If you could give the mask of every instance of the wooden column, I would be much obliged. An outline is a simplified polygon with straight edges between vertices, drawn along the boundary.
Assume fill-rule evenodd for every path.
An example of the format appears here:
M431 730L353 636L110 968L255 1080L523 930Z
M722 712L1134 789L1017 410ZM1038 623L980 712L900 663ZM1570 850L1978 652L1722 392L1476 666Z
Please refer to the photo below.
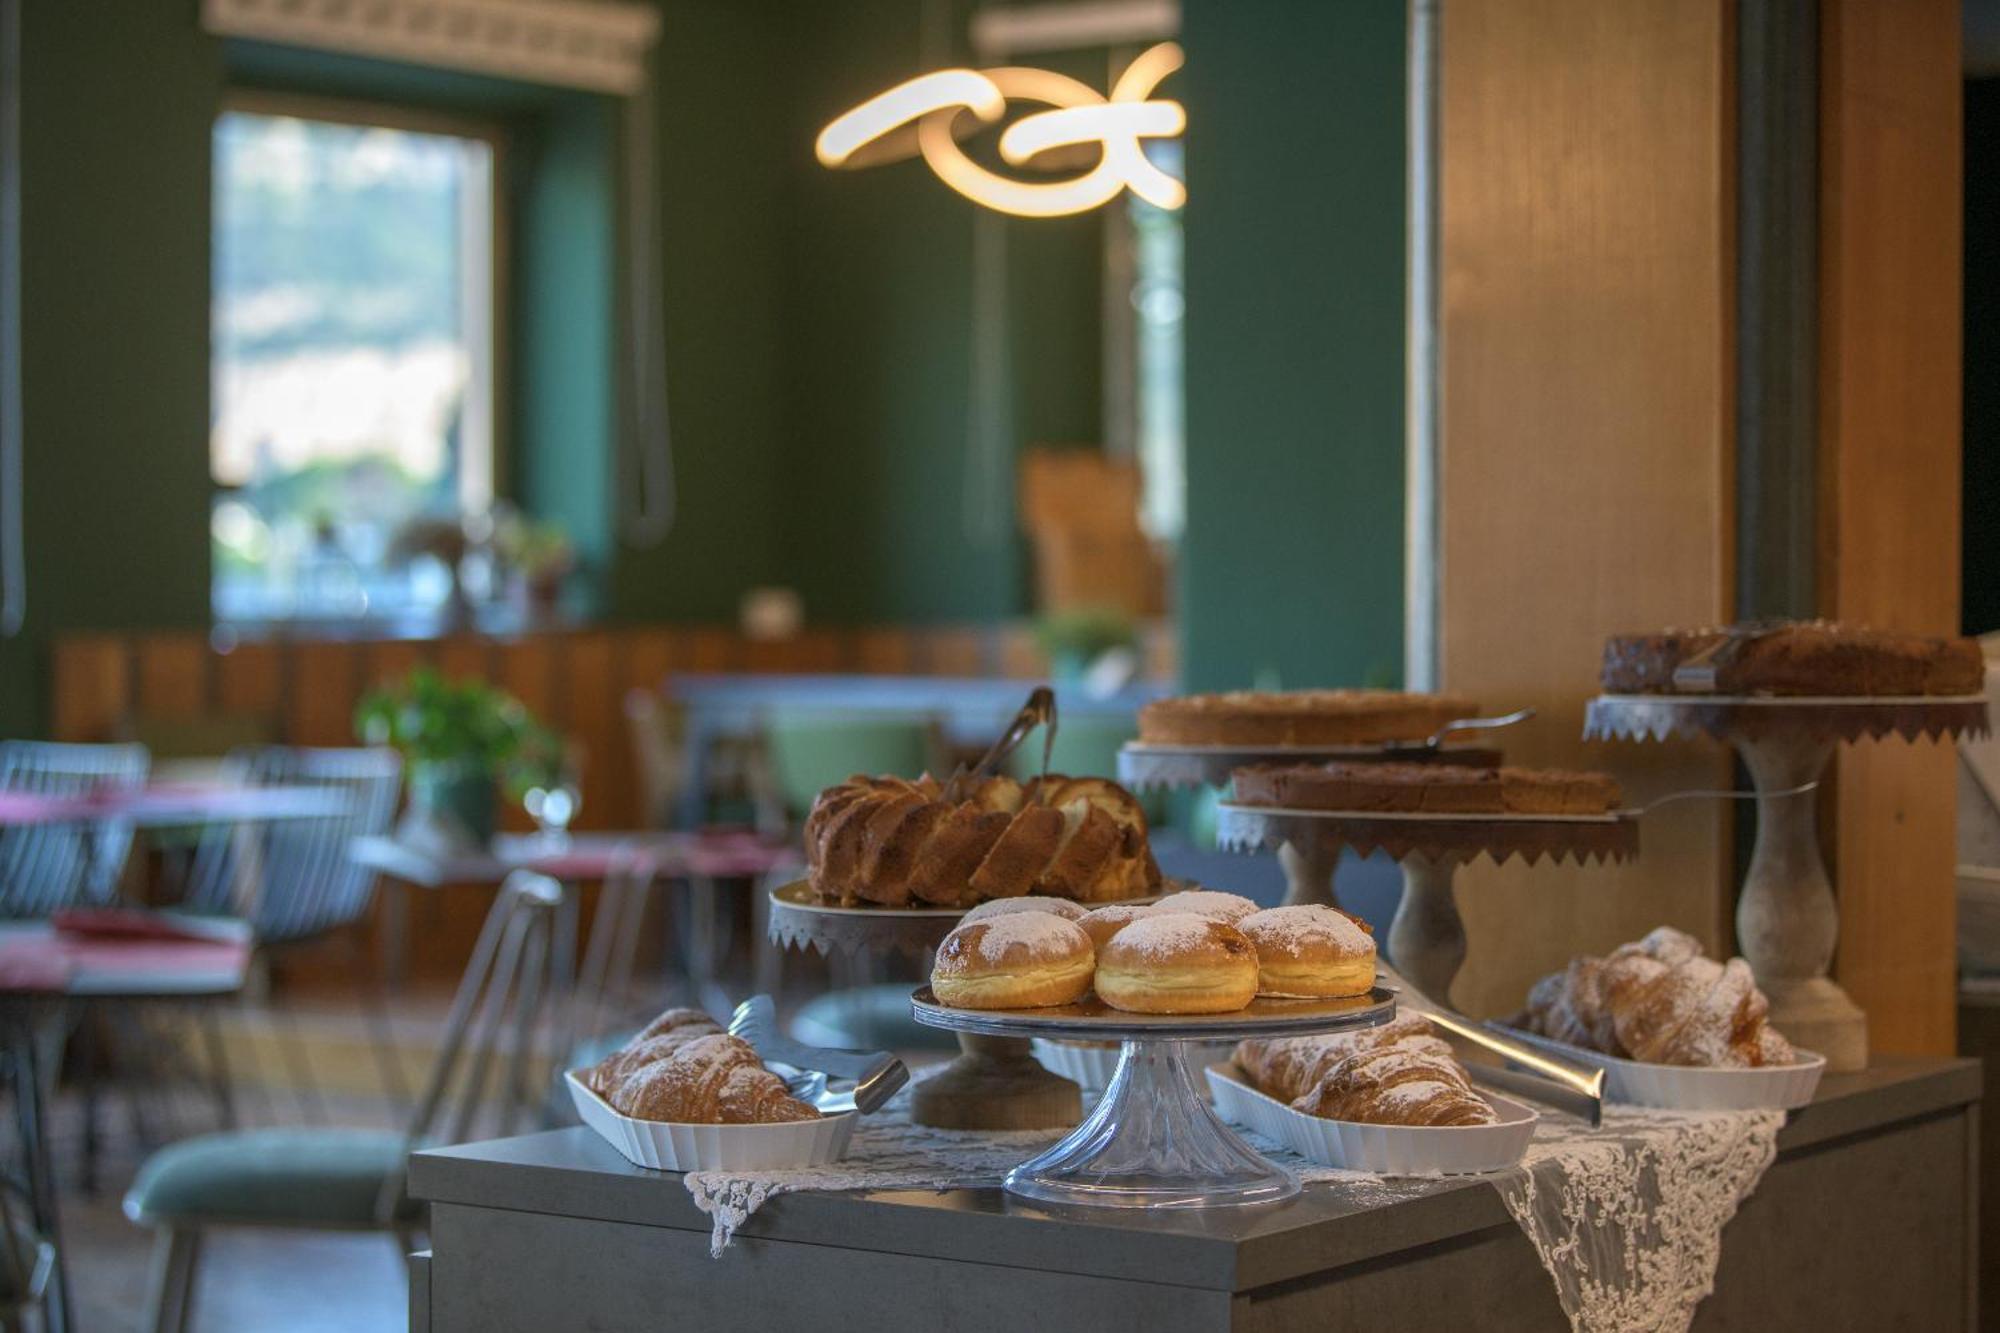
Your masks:
M1711 744L1583 744L1582 704L1594 691L1602 641L1609 632L1725 620L1732 610L1733 6L1722 0L1456 0L1442 8L1441 123L1440 684L1497 709L1536 704L1542 716L1504 741L1516 762L1609 768L1635 799L1727 782L1726 752ZM1647 820L1642 859L1627 868L1469 865L1458 880L1471 948L1454 997L1473 1013L1516 1009L1530 981L1578 952L1602 950L1668 921L1716 946L1728 943L1727 815L1715 806L1682 803Z
M1928 633L1955 633L1959 617L1961 317L1961 91L1959 5L1951 0L1822 0L1821 53L1819 602L1823 615ZM1955 1043L1955 770L1950 744L1891 741L1848 746L1840 754L1828 821L1842 921L1835 976L1868 1014L1872 1049L1883 1053L1948 1055Z

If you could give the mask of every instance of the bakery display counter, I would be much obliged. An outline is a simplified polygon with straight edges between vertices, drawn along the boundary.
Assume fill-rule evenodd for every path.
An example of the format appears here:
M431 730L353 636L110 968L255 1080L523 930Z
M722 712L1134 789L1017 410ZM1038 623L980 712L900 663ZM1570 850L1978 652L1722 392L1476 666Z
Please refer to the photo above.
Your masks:
M1560 1329L1568 1326L1547 1273L1488 1178L1314 1183L1282 1204L1186 1213L1044 1208L993 1188L785 1194L751 1215L719 1257L711 1257L711 1223L677 1175L636 1168L585 1128L421 1152L411 1159L410 1192L430 1204L432 1250L414 1262L412 1328L443 1332L545 1328L950 1328L959 1330L1385 1328L1401 1330ZM1714 1291L1697 1309L1694 1328L1859 1327L1968 1328L1975 1318L1974 1171L1980 1079L1975 1061L1882 1061L1863 1073L1830 1076L1778 1134L1778 1159L1725 1229Z

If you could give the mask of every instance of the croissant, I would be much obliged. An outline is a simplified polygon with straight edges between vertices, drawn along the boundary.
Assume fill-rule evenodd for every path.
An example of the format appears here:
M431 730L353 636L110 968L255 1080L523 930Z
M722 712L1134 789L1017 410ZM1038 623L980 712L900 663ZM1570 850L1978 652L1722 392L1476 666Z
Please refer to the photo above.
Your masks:
M1470 1126L1496 1123L1498 1115L1471 1087L1466 1074L1447 1043L1435 1036L1422 1016L1406 1015L1382 1026L1350 1033L1240 1042L1233 1058L1260 1091L1288 1102L1296 1110L1325 1119L1411 1126Z
M722 1028L705 1012L688 1008L675 1008L663 1012L617 1051L606 1057L582 1076L585 1084L600 1095L607 1095L631 1073L644 1065L670 1056L683 1045L698 1038L723 1032Z
M1768 1026L1768 1003L1743 958L1720 962L1704 957L1699 942L1681 931L1662 926L1638 942L1622 945L1603 958L1579 957L1564 972L1547 975L1530 990L1526 1009L1512 1021L1525 1030L1623 1058L1661 1064L1713 1067L1754 1067L1795 1062L1797 1054L1783 1036Z
M928 775L916 780L856 775L820 794L803 828L811 887L822 900L897 906L918 902L942 906L969 906L983 900L1037 892L1082 901L1101 901L1145 895L1158 887L1161 875L1151 853L1143 811L1128 791L1104 779L1043 776L1024 785L1002 775L983 779L960 801L947 800L943 787Z
M691 1123L773 1123L820 1118L817 1109L792 1097L782 1079L764 1068L754 1049L739 1038L716 1032L687 1042L665 1058L649 1062L627 1073L606 1098L616 1111L637 1119Z

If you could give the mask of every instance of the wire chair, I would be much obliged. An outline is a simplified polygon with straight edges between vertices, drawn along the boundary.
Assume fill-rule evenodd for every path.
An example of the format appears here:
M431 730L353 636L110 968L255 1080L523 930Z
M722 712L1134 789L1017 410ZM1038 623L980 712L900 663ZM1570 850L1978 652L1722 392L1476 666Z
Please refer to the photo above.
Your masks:
M518 870L503 883L489 912L446 1021L444 1035L419 1104L401 1133L306 1128L221 1132L171 1145L144 1164L123 1206L129 1220L156 1230L153 1298L154 1328L185 1328L191 1323L196 1271L204 1232L216 1225L387 1232L404 1253L416 1248L425 1220L405 1194L408 1155L423 1148L468 1141L491 1128L507 1134L522 1114L521 1090L531 1087L549 996L552 930L563 892L555 880ZM496 1108L488 1100L495 1087L504 1094ZM348 1186L373 1181L364 1194Z
M335 814L221 826L203 838L190 876L187 906L194 911L234 914L249 921L262 947L306 941L360 923L372 903L377 877L353 859L350 845L356 837L386 833L394 816L401 772L400 757L387 749L307 749L259 746L233 751L223 769L228 779L252 786L308 786L340 789L350 797Z
M115 896L132 840L133 828L128 820L104 820L82 825L67 823L0 828L0 918L41 918L67 907L108 902ZM0 790L75 797L105 790L133 789L145 784L151 759L143 745L94 745L24 741L0 741Z
M311 786L341 790L347 797L333 814L218 826L202 835L190 873L185 906L195 912L240 916L250 924L257 949L267 957L274 950L313 942L338 933L343 937L358 971L368 966L359 931L373 902L378 877L353 859L350 847L357 837L386 833L394 818L402 766L395 752L384 749L314 749L259 746L233 751L223 768L228 779L252 786ZM383 1089L401 1106L409 1103L380 976L355 987L370 1023ZM287 1030L280 1043L295 1084L313 1107L318 1105L317 1087L300 1042ZM213 1061L223 1050L210 1013L209 1047ZM274 1006L274 1021L285 1026L290 1020Z

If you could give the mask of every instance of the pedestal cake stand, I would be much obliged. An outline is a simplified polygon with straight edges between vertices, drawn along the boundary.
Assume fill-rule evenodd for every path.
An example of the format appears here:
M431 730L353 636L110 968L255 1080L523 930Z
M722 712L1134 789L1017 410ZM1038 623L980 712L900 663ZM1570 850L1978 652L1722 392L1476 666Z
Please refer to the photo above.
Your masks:
M1836 743L1870 737L1957 736L1989 728L1984 697L1757 697L1689 695L1602 695L1587 706L1585 738L1658 739L1704 735L1730 743L1740 754L1758 792L1757 832L1736 915L1740 948L1771 1003L1770 1022L1796 1044L1826 1054L1830 1071L1853 1071L1867 1067L1866 1016L1828 974L1838 934L1838 907L1819 850L1816 794L1794 790L1818 782Z
M1450 986L1468 951L1465 930L1453 896L1456 868L1484 853L1497 863L1518 855L1531 864L1542 857L1625 860L1638 852L1638 812L1622 811L1601 815L1426 814L1289 809L1224 802L1218 834L1224 845L1243 851L1284 847L1317 847L1321 856L1331 861L1345 847L1364 855L1382 849L1400 861L1405 886L1387 937L1388 954L1398 970L1428 998L1449 1005Z
M1441 745L1441 737L1461 731L1500 728L1533 715L1529 709L1502 717L1459 721L1427 742L1357 745L1265 747L1127 742L1117 756L1119 782L1139 790L1196 787L1226 788L1235 769L1262 764L1350 762L1442 762L1492 768L1500 763L1500 752L1491 748ZM1308 839L1300 844L1282 844L1277 850L1287 881L1285 905L1316 904L1339 906L1335 883L1340 847L1325 848L1317 839Z
M1073 1005L1034 1010L986 1011L947 1008L924 986L912 998L913 1016L921 1024L997 1040L1053 1039L1118 1041L1121 1055L1115 1074L1091 1116L1059 1143L1013 1169L1004 1180L1007 1191L1042 1203L1137 1208L1194 1208L1274 1202L1299 1192L1296 1178L1249 1147L1214 1114L1199 1090L1200 1072L1187 1068L1186 1043L1298 1035L1351 1029L1386 1022L1395 1011L1394 992L1378 988L1366 995L1336 1000L1257 1000L1237 1013L1200 1016L1143 1015L1114 1011L1093 996Z

